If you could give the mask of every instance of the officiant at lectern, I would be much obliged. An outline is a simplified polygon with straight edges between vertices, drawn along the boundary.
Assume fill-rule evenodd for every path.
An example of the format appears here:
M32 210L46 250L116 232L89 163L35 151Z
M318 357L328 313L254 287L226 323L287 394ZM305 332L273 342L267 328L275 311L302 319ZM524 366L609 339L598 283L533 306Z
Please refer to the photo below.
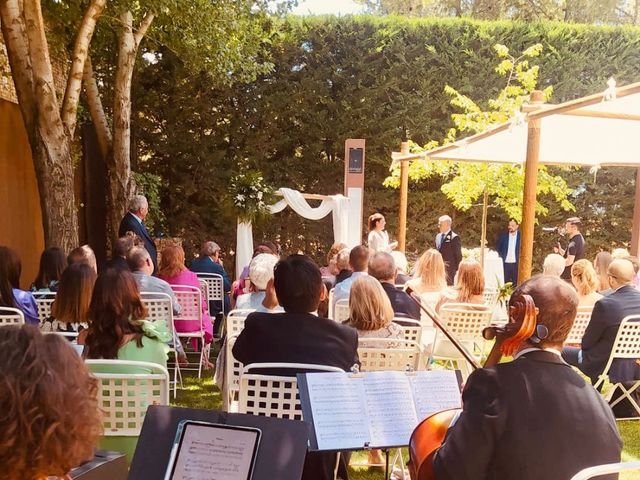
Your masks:
M560 352L575 317L578 301L575 291L565 282L558 278L540 275L532 278L518 288L511 299L524 295L531 296L538 310L536 333L517 348L513 361L479 369L470 375L463 391L463 411L449 429L442 445L432 457L435 480L507 479L532 480L566 480L585 467L620 461L622 442L611 410L599 393L562 360ZM507 338L499 336L496 341L502 343Z

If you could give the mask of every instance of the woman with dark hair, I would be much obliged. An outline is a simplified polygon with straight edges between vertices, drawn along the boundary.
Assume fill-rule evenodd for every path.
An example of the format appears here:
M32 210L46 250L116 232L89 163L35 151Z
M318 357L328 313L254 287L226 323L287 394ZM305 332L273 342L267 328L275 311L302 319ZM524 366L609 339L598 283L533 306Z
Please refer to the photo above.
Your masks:
M386 223L385 217L379 213L375 213L369 217L368 222L369 229L368 240L368 245L373 254L380 251L385 252L389 252L397 247L398 243L396 242L389 243L389 236L385 229Z
M20 290L19 285L22 267L19 257L15 251L5 246L0 246L0 307L7 307L16 308L22 311L25 317L26 323L38 325L39 323L36 302L31 292Z
M50 291L54 292L57 291L58 284L63 271L67 265L67 261L66 256L60 248L56 247L51 247L44 250L41 256L40 261L39 270L36 278L30 288L31 291Z
M56 298L52 305L51 313L57 324L53 328L59 331L74 332L87 327L89 322L88 315L93 291L97 276L95 272L89 265L79 263L70 265L63 273L58 288Z
M11 325L0 328L0 409L2 416L0 423L0 479L45 480L53 477L64 478L72 468L93 457L102 428L97 397L97 380L90 375L81 358L65 340L57 335L43 335L36 327Z
M134 277L129 271L107 269L104 273L100 274L96 281L89 310L89 327L85 336L83 330L77 342L85 344L84 356L91 359L112 359L151 362L166 367L168 347L167 342L172 339L164 322L146 322L147 311L141 300ZM129 370L125 373L150 373L138 370L134 372Z

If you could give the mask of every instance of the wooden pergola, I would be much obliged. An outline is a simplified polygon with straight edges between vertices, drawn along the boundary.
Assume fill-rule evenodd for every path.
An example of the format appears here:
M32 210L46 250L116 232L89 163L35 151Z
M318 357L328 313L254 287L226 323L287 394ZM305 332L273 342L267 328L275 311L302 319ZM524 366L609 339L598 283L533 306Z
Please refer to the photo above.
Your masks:
M539 164L601 167L606 166L622 166L639 168L636 174L636 189L632 231L631 251L634 256L639 252L640 242L640 82L617 88L612 82L606 91L556 105L543 104L543 94L539 91L532 92L529 104L524 107L522 113L513 120L451 144L420 153L410 153L405 143L400 151L392 154L393 161L401 163L400 207L398 240L400 249L404 250L406 235L406 215L408 191L408 165L410 161L460 161L494 163L523 164L525 171L521 233L521 249L519 265L519 280L525 280L531 276L538 168Z

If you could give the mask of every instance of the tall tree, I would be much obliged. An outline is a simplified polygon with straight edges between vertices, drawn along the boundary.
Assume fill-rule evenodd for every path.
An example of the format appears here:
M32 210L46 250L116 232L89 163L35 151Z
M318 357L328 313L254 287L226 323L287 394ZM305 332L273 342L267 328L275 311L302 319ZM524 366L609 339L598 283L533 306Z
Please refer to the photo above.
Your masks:
M74 41L62 104L58 100L40 1L1 0L0 5L0 19L3 37L25 127L30 144L39 190L46 246L58 246L66 250L73 248L78 244L77 217L74 197L71 143L75 130L84 64L97 21L105 6L107 0L91 0L74 32Z

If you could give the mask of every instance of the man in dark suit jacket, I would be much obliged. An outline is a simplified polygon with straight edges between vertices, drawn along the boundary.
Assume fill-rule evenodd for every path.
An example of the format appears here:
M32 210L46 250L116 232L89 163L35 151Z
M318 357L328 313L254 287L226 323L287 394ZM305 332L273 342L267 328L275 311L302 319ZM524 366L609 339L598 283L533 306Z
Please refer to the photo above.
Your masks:
M460 238L456 233L451 230L452 220L447 214L439 218L438 225L440 232L436 237L436 247L441 254L445 263L446 272L448 285L453 285L456 272L462 259L461 242Z
M539 309L537 334L519 345L513 361L477 370L468 377L463 393L463 411L448 431L444 442L433 458L435 480L507 479L530 480L567 480L583 468L620 461L622 443L611 409L595 389L562 360L560 351L575 317L578 302L577 295L567 283L558 278L539 275L525 282L514 294L512 299L524 294L530 295ZM499 349L507 337L500 334L493 349Z
M252 313L246 319L244 328L234 344L233 354L236 359L245 365L252 363L267 362L307 363L338 367L348 372L358 361L357 347L358 343L357 330L328 319L318 317L315 313L321 300L325 293L320 270L311 259L303 255L292 255L277 264L274 270L274 285L278 302L284 309L286 313ZM302 478L302 480L331 480L336 463L336 453L308 453ZM270 371L261 373L279 374L286 372Z
M502 233L499 238L497 244L496 249L503 262L504 278L504 283L511 282L513 286L517 286L518 263L520 251L520 237L519 226L516 220L512 218L509 221L507 231Z
M197 273L209 273L221 275L223 280L224 300L225 307L224 312L226 315L230 309L230 300L228 292L231 292L231 281L223 266L220 256L220 248L218 244L212 241L207 241L202 244L199 257L193 260L190 265L190 270ZM210 311L216 314L222 312L222 306L219 301L211 302Z
M590 321L583 336L580 349L573 347L564 347L563 356L568 363L577 367L595 383L603 372L612 350L619 326L626 316L640 314L640 293L632 284L635 273L632 262L625 259L614 259L607 270L613 292L595 303ZM629 381L640 377L640 367L636 363L636 359L616 359L612 365L610 373L612 381Z
M149 212L148 201L143 195L137 195L131 200L129 210L120 223L118 237L125 237L129 231L134 233L144 241L144 246L150 255L154 266L154 274L157 274L157 250L154 242L144 224L144 220Z
M368 271L369 275L377 279L381 284L389 299L394 312L394 317L402 317L416 320L420 320L420 308L404 291L399 289L395 286L395 282L397 271L394 260L391 254L384 252L378 252L369 258ZM395 323L402 324L401 320Z

